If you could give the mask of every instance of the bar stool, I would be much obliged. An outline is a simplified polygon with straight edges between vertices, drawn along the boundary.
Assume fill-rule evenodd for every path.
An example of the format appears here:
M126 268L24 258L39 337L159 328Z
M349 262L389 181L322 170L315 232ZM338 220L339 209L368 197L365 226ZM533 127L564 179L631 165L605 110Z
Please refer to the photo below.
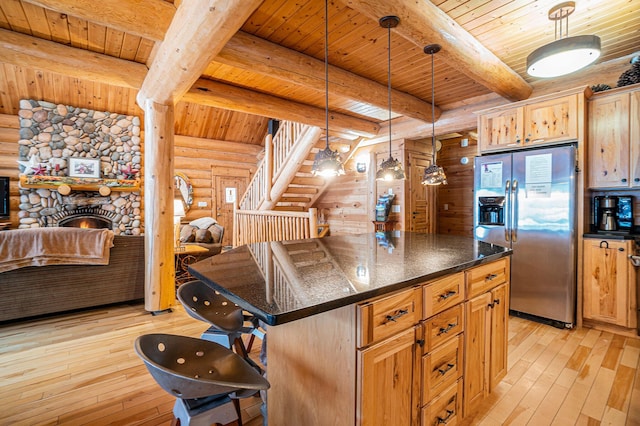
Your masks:
M167 334L147 334L138 337L134 344L135 351L144 362L151 375L164 390L176 398L173 410L175 421L182 426L208 426L214 423L226 424L237 420L240 426L242 424L238 398L249 396L260 390L269 389L269 382L238 355L229 349L210 341L183 336Z
M202 339L216 342L229 349L234 348L236 352L252 365L262 371L259 366L250 359L242 337L243 334L251 335L250 343L256 335L261 339L265 336L263 329L259 326L257 318L245 312L238 306L199 280L194 280L181 285L177 292L177 297L189 315L196 319L209 324L209 328L201 335Z

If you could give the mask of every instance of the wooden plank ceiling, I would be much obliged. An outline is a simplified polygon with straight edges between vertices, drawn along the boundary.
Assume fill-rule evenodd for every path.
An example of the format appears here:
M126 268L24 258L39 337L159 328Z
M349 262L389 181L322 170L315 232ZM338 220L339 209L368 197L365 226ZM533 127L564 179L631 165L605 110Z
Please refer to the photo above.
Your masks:
M533 79L524 72L527 54L554 39L554 27L546 13L558 0L433 0L429 2L368 0L329 0L329 101L331 112L378 125L387 121L387 30L380 27L376 18L397 13L402 21L391 33L391 63L394 118L403 115L429 122L431 97L431 57L423 52L424 42L444 41L443 51L435 56L435 93L436 114L495 91L509 100L526 98ZM176 11L173 2L158 0L107 0L97 3L90 0L1 0L0 5L0 113L17 114L19 99L27 97L101 110L143 115L136 103L137 89L149 64ZM199 84L176 107L176 134L261 145L266 129L268 118L252 113L253 93L266 95L277 101L272 108L274 117L285 118L286 112L313 106L309 117L322 118L325 105L324 66L324 0L265 0L205 70ZM600 63L638 52L640 44L640 2L628 0L576 0L576 12L568 18L570 35L597 34L602 40L603 54ZM66 71L60 67L80 50L92 54L84 59L91 64L85 74ZM247 98L244 106L236 108L213 98L213 89L206 93L205 87L214 87L218 98L225 96L225 88L243 88L236 95ZM132 77L126 85L108 77L110 67L102 64L102 58L122 60L112 67ZM48 42L64 48L53 58L37 59L39 48ZM266 116L271 111L256 110ZM79 68L68 62L71 70ZM501 83L510 78L514 83Z

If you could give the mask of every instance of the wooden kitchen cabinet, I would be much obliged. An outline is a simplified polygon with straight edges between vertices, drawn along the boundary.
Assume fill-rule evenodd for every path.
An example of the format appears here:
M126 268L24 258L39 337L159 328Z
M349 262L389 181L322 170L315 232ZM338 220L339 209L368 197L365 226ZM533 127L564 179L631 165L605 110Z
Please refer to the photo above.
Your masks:
M414 373L418 345L416 341L416 330L419 326L406 330L391 338L367 348L358 351L359 368L358 389L358 424L362 425L383 426L394 424L401 425L415 425L417 414L414 408L413 400L418 392L419 381Z
M585 94L581 92L553 98L544 97L537 100L529 100L481 112L479 116L479 152L483 153L508 149L526 148L537 145L546 145L569 141L577 141L579 137L579 114L583 113L579 108L580 101L577 97Z
M467 291L470 296L477 295L465 303L465 352L463 412L465 416L472 411L484 399L506 374L507 368L507 342L509 298L508 285L509 265L506 261L481 266L467 271ZM496 266L502 266L502 271L496 271ZM485 291L477 296L481 289Z
M588 187L593 188L619 188L640 187L640 124L638 120L640 112L640 89L621 88L615 89L610 93L604 92L593 97L588 104L589 147L588 152Z
M584 239L583 278L583 318L630 328L637 328L636 305L636 295L637 277L635 268L630 262L627 256L634 253L635 242L630 240L594 239Z

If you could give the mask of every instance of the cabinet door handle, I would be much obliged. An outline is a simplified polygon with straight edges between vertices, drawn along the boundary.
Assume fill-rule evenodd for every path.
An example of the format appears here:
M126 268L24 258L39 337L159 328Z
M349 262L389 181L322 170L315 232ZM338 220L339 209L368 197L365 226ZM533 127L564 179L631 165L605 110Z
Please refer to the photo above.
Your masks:
M500 304L500 299L494 299L493 302L495 304Z
M457 323L449 323L446 328L441 327L439 330L440 331L436 334L439 336L447 333L457 326Z
M439 300L445 300L457 294L457 292L451 290L446 293L444 293L439 296Z
M444 375L456 365L449 363L448 363L446 367L438 369L439 374L444 376Z
M634 182L640 182L640 178L634 178Z
M453 414L454 414L454 411L452 410L446 410L447 415L445 416L447 417L442 418L438 416L437 419L437 424L444 424L448 423L448 422Z
M627 180L628 179L624 178L620 180L624 183L628 182L627 181Z
M604 248L608 249L609 247L609 243L606 241L601 241L599 244L599 248L603 248L603 243L605 246Z
M386 322L396 322L397 319L409 313L409 311L404 309L399 309L396 314L392 315L386 315Z
M496 274L490 274L486 276L485 281L491 281L499 276Z

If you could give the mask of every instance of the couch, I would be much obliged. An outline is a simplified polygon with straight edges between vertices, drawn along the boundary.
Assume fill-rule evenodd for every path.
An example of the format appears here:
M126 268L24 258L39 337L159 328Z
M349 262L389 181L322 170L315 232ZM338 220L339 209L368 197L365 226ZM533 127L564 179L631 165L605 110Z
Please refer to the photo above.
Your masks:
M183 245L184 243L193 244L206 248L208 252L198 256L199 259L208 257L219 254L222 250L222 241L224 233L224 227L218 223L215 219L209 217L205 217L180 225L180 241Z
M143 236L114 236L108 265L70 265L62 264L42 266L29 266L0 273L0 322L47 314L58 313L78 309L144 299L145 261Z

